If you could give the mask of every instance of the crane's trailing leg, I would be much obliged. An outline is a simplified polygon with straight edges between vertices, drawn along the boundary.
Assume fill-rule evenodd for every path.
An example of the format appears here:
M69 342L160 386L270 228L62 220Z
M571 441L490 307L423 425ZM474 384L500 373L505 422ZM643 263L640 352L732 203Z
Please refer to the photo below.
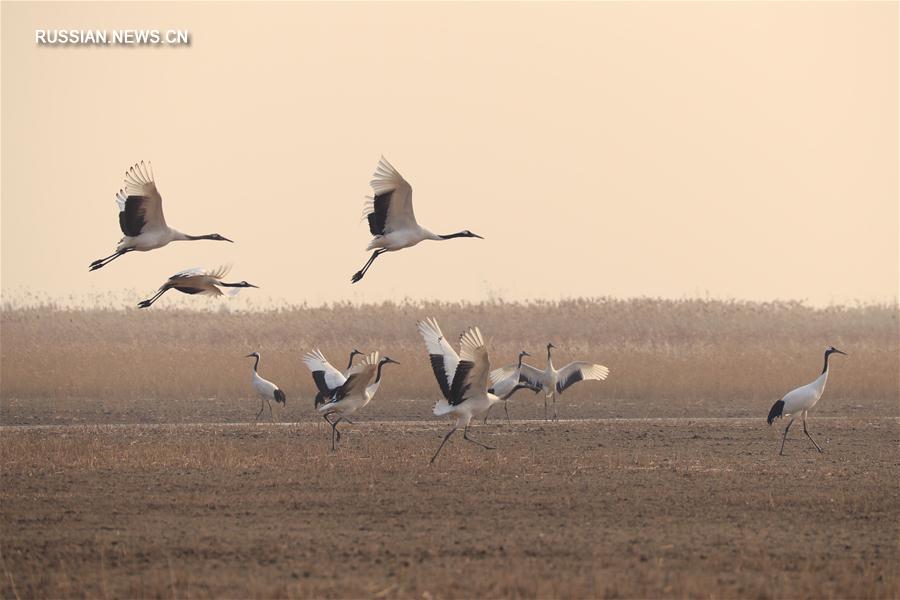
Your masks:
M431 459L429 464L433 464L438 455L445 444L451 436L457 429L456 426L447 433L439 447Z
M478 441L468 437L467 433L468 429L468 423L464 429L464 439L475 444L487 449L492 450L496 448L490 446Z
M166 288L159 291L152 297L148 299L139 302L137 306L142 309L150 307L153 303L161 297L169 289Z
M509 424L511 423L508 411L508 401L505 401L504 404L504 408L507 420L508 425Z
M274 415L273 410L271 403L268 399L266 399L266 403L267 403L270 410L270 416L272 423L275 423Z
M554 415L553 419L556 423L557 422L559 421L556 402L556 395L555 393L552 395L553 399L553 409Z
M376 258L388 250L382 249L376 249L372 255L362 269L361 269L353 275L351 279L352 283L355 283L361 280L364 276Z
M115 253L107 257L93 261L89 267L89 271L96 270L105 266L120 256L133 250L133 248L128 248L123 250L115 252Z
M791 419L791 420L786 427L784 433L780 451L779 454L783 456L783 450L787 434L791 426L795 419Z
M812 437L809 433L807 429L806 422L805 418L802 420L803 424L803 430L806 435L812 442L820 454L825 452L822 449Z
M265 407L265 400L261 398L261 407L255 418L258 421L259 418L263 412Z

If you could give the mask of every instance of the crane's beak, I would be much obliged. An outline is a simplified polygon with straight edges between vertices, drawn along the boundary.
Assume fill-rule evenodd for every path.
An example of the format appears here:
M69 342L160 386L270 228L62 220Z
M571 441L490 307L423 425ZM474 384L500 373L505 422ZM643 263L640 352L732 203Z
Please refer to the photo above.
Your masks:
M259 286L258 286L251 284L248 283L247 286L250 287L254 288L259 289Z
M843 355L848 356L848 354L835 348L834 351L835 352Z
M226 238L223 235L222 238L225 241L232 243L234 243L233 240Z
M486 239L481 236L477 234L472 233L472 236L481 239Z
M254 357L254 356L252 353L245 356L246 357Z
M388 357L385 357L386 362L396 364L400 364L399 362L392 359Z
M532 356L528 352L523 350L522 353L523 356Z

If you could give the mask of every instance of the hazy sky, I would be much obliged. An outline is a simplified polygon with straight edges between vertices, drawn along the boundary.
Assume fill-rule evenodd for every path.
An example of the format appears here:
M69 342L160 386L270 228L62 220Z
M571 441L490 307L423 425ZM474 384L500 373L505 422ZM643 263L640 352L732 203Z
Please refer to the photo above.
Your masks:
M130 288L148 296L168 275L187 267L234 263L233 276L262 286L255 298L295 303L339 300L533 298L610 295L695 296L808 300L816 304L852 300L894 300L898 293L898 3L310 4L223 4L2 3L2 287L5 297L26 289L55 296L119 293ZM431 242L380 258L360 285L348 281L367 259L368 227L359 220L372 171L383 153L413 185L416 215L423 225L441 234L468 228L486 238ZM221 233L238 243L181 242L153 252L128 255L91 274L87 264L112 252L121 235L114 198L129 164L152 160L169 225L191 234ZM47 47L34 44L36 29L189 29L191 47Z

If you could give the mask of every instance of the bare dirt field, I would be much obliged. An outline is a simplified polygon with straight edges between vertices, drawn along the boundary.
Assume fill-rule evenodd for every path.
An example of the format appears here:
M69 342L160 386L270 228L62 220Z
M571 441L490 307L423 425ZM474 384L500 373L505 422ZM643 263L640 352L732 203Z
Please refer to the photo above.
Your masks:
M497 447L489 451L454 437L433 466L427 464L449 422L360 422L348 427L337 453L330 453L328 431L315 423L3 427L1 438L2 597L252 597L536 597L806 597L827 598L898 597L899 426L896 418L854 419L819 418L810 423L826 454L818 454L798 429L789 440L784 458L776 455L781 432L758 419L673 419L495 423L474 429L473 436Z

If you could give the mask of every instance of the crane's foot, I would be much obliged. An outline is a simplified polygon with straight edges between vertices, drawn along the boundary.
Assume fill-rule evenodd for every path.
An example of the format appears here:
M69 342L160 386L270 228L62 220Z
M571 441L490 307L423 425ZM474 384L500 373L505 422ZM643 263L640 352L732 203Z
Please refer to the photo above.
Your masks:
M351 283L356 283L360 281L363 277L364 276L364 272L362 271L358 271L353 275L351 279Z

